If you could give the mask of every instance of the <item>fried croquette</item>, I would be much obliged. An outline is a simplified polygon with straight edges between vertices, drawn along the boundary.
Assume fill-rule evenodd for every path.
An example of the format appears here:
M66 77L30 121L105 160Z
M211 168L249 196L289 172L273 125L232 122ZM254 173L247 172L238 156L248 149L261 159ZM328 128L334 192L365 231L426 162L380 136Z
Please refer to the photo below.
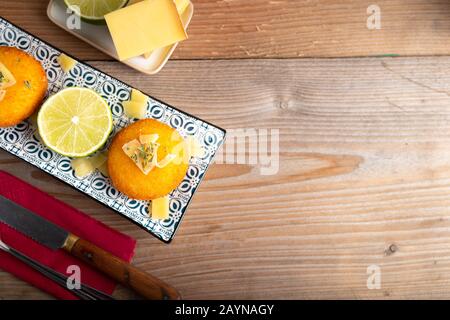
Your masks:
M6 127L13 126L21 122L33 114L35 110L39 107L47 91L48 83L45 71L39 62L31 56L23 51L13 47L0 46L0 62L11 72L17 82L5 90L3 99L0 102L0 127Z
M178 186L184 178L188 168L188 145L177 131L167 125L152 119L146 119L138 121L119 132L115 137L109 149L108 156L108 171L113 184L117 189L131 198L139 200L150 200L162 197L168 194ZM124 151L123 147L131 141L140 139L141 136L158 134L157 162L161 162L170 154L174 155L175 159L162 168L155 167L146 175Z

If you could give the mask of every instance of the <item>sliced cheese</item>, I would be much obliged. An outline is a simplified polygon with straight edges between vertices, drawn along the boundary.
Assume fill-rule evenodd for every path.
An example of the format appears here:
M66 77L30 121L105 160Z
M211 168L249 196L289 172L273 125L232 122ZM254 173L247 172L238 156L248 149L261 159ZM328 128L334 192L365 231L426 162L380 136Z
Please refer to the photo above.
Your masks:
M38 114L39 112L37 111L31 115L28 119L30 124L34 126L33 127L37 129L38 128L37 121Z
M176 165L181 164L181 163L185 164L189 164L190 158L189 147L185 138L180 143L178 143L174 146L170 152L171 154L175 154L176 158L173 160Z
M205 150L204 149L200 144L197 139L191 136L188 136L186 139L187 145L188 143L189 153L191 157L194 157L203 158L205 154Z
M89 158L81 158L73 159L71 163L72 163L72 167L75 172L75 175L79 178L84 178L92 173L98 168L100 172L102 167L107 164L107 156L105 152L103 152Z
M78 159L73 159L71 163L76 177L81 179L86 177L96 170L91 161L87 158L76 158Z
M100 167L107 162L107 153L105 152L101 152L90 158L89 159L91 162L94 168L96 168L96 169Z
M122 148L124 152L137 166L142 172L146 175L152 170L156 167L159 168L163 168L175 160L176 154L169 153L165 158L158 162L157 158L159 145L156 141L160 138L158 134L150 134L146 135L140 135L139 140L135 139L125 144Z
M169 196L164 197L152 200L151 205L151 218L153 219L164 220L169 218L169 211L170 213L169 204Z
M173 0L176 6L177 10L180 15L185 11L190 2L190 0ZM128 2L128 6L135 4L139 2L141 2L144 0L131 0Z
M145 104L148 100L148 96L147 96L140 91L136 89L133 88L131 92L131 101L140 102L145 102Z
M191 136L189 136L183 140L183 142L178 144L172 149L171 153L181 156L174 160L176 164L179 164L180 162L189 164L190 158L193 157L203 158L205 155L205 150L200 144L197 139ZM187 149L187 153L183 151Z
M180 16L181 17L184 12L189 5L190 4L190 0L173 0L176 6L177 10L177 11ZM144 58L147 59L151 57L152 52L150 51L151 52L144 53ZM134 2L139 2L143 0L141 0L134 0Z
M136 152L141 145L141 143L136 139L133 140L125 144L122 148L125 153L126 154L130 157L132 157Z
M15 83L16 85L16 80L12 73L7 69L5 65L0 62L0 89L5 89L14 85Z
M187 35L185 31L180 17L177 11L176 6L172 0L145 0L129 6L128 6L105 15L105 19L113 40L118 56L121 61L153 51L155 49L167 46L180 41L187 39Z
M176 155L174 154L168 154L165 158L158 162L156 165L158 168L163 168L165 167L173 161L176 157Z
M156 143L159 138L159 135L157 134L151 134L147 135L140 135L139 140L141 144Z
M174 0L175 4L176 4L177 10L180 16L181 15L182 15L186 9L189 5L190 4L190 0Z
M145 102L133 101L125 101L122 103L123 109L124 107L124 112L127 117L134 119L134 118L138 119L142 119L145 118L147 110L147 103Z
M63 53L62 52L58 58L58 61L60 65L62 70L66 73L67 73L74 68L77 63L77 61Z
M101 166L97 168L101 174L102 174L106 177L109 177L109 174L107 162L106 162L101 165Z
M39 133L37 122L37 119L39 111L36 111L35 113L31 115L28 119L29 123L32 125L35 130L34 135L37 140L43 144L45 144L44 143Z
M136 139L135 139L125 144L122 148L124 152L137 166L146 176L156 165L157 161L157 150L159 145L154 143L149 143L143 144Z

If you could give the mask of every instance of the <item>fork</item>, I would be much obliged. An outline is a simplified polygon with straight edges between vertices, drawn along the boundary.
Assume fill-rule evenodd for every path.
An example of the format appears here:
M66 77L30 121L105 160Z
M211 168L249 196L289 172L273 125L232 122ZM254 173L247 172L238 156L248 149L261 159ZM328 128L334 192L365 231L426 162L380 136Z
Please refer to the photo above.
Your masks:
M26 264L46 277L58 284L62 287L71 291L74 295L83 300L114 300L114 298L98 290L86 285L82 284L80 289L76 289L70 290L67 286L67 281L68 277L50 268L39 263L7 245L0 239L0 250L1 250L10 254Z

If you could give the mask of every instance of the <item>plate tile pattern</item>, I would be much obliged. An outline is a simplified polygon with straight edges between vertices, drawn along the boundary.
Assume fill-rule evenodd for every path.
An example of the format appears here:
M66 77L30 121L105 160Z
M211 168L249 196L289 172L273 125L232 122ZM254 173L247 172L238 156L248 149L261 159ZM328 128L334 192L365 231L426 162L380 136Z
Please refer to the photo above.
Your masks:
M6 128L0 128L0 147L67 183L130 219L152 234L165 242L172 240L184 214L209 165L213 160L215 154L225 139L225 131L221 129L149 97L147 108L147 117L156 119L173 127L184 137L194 136L206 150L204 158L192 158L186 175L183 181L170 195L170 218L162 221L149 218L149 203L145 201L139 201L129 198L114 188L109 179L97 171L82 179L78 179L73 172L70 159L53 152L44 146L40 141L36 133L36 129L30 121L25 121L14 127ZM48 95L54 94L63 88L76 86L90 88L96 91L106 99L112 110L115 127L105 147L106 149L116 133L134 121L127 118L123 112L122 102L130 99L131 87L85 64L80 62L67 74L62 71L57 60L62 52L29 34L0 17L0 46L14 46L27 52L36 58L45 68L49 83Z

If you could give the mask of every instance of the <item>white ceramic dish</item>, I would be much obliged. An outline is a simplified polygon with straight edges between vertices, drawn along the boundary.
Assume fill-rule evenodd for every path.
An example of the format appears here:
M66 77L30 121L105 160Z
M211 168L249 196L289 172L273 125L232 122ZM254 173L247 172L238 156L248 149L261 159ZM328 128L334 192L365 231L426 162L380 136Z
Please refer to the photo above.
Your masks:
M67 8L63 0L51 0L47 8L47 15L51 21L63 29L84 41L108 55L118 60L118 56L108 29L105 23L97 25L81 21L81 29L72 29L67 26L67 22L72 13L68 12ZM168 60L176 48L177 44L154 50L148 59L143 56L139 56L123 61L123 63L137 70L146 74L155 74L161 70ZM191 20L195 9L191 1L189 5L181 17L186 30Z

